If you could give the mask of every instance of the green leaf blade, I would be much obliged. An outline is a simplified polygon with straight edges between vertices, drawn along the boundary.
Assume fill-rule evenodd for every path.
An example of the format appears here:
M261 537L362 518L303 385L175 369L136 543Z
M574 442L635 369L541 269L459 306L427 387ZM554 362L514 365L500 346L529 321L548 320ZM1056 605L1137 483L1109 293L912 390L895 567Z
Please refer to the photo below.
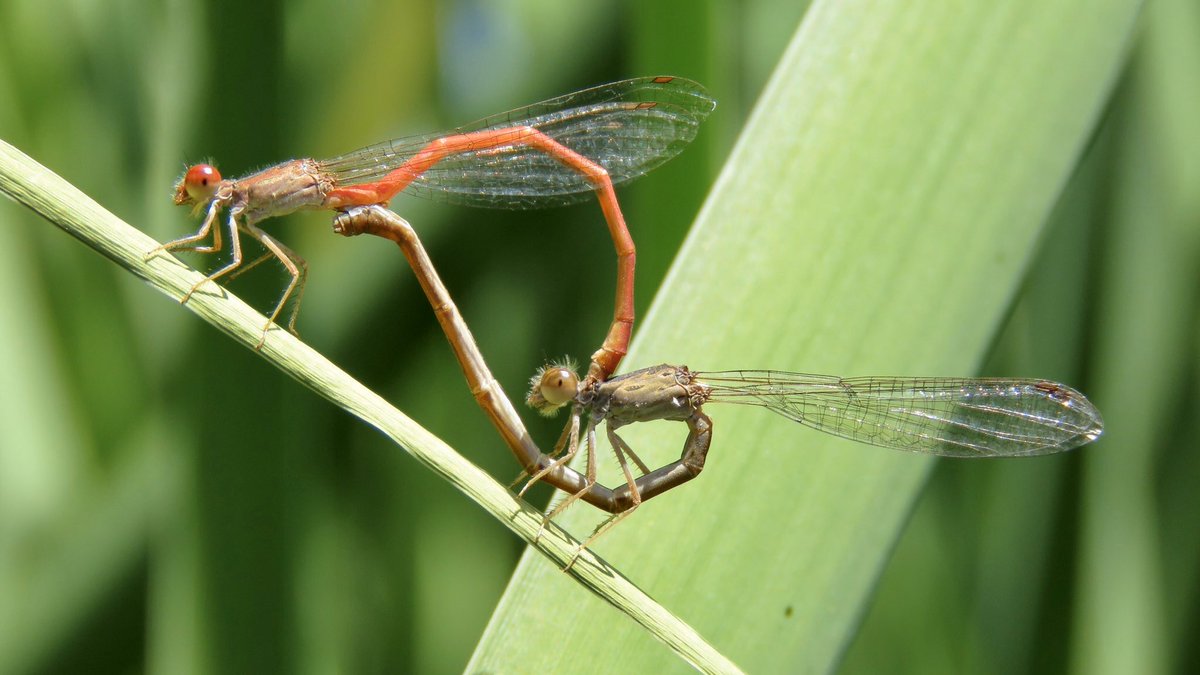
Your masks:
M862 2L815 4L766 90L640 332L626 369L666 361L699 369L768 368L839 374L962 375L976 371L1035 251L1040 231L1089 138L1125 56L1139 6L1134 2L942 6ZM830 440L758 410L711 406L715 437L706 472L693 483L646 505L597 544L596 550L750 672L824 672L832 669L851 638L871 591L931 465L928 460ZM474 671L563 670L584 663L597 671L678 669L681 663L617 614L575 593L560 572L527 554L469 669ZM650 464L673 460L683 434L665 423L621 432ZM568 528L584 536L597 516L578 507L561 519Z

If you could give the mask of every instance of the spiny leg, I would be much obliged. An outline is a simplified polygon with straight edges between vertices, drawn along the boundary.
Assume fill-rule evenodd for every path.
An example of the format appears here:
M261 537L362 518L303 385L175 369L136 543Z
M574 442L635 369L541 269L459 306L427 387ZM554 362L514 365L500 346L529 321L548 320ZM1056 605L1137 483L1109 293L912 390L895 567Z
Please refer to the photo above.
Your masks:
M711 419L701 411L697 410L686 422L689 432L680 459L654 473L659 475L650 477L640 490L635 483L629 485L632 504L628 509L612 515L599 525L577 550L564 570L569 569L583 550L635 511L643 501L684 483L699 475L703 468L711 442L712 426ZM610 427L608 436L620 461L623 452L635 456L626 442ZM630 475L622 460L628 481Z
M270 252L251 264L256 265L264 259L272 255L280 260L291 276L291 280L288 284L264 327L262 336L256 348L261 348L270 327L276 320L291 296L295 293L295 301L292 307L287 327L288 331L296 335L295 323L300 307L306 283L308 269L307 262L288 247L256 226L246 224L245 229L246 233L263 245ZM242 269L235 274L240 274L246 269Z
M268 251L251 262L245 263L236 270L228 275L225 279L226 283L231 282L254 269L262 263L269 259L276 258L275 254L270 251Z
M628 509L612 515L599 525L574 553L564 571L571 567L582 551L594 543L597 539L638 508L642 502L639 489L626 460L626 456L630 457L637 464L643 475L650 473L644 464L621 437L616 434L610 422L607 428L607 436L617 458L626 479L630 492L632 504Z
M629 468L626 456L632 457L645 476L649 471L624 440L617 436L611 422L607 427L607 435L608 439L624 475L630 491L630 495L634 508L641 503L641 498L636 481Z
M569 448L572 452L576 452L578 447L578 420L573 417L563 430L551 453L545 456L550 459L556 458L565 450ZM527 484L518 492L518 496L522 496L529 487L538 479L550 472L548 470L533 472L523 468L521 472L507 487L512 490L523 481Z
M242 250L238 233L239 227L237 220L238 213L231 209L226 223L229 229L230 245L232 252L232 258L230 262L194 285L182 299L181 304L186 303L199 287L210 281L214 282L219 278L239 267L242 262ZM213 237L215 250L219 250L220 243L219 228L216 228ZM194 249L201 252L209 252L199 249Z
M619 513L612 514L596 527L586 540L576 549L568 563L562 570L567 572L573 565L583 550L587 549L592 546L594 542L635 511L640 506L640 502Z
M585 475L585 483L583 489L570 494L552 510L544 516L542 527L539 531L539 535L546 525L571 505L580 499L597 483L596 448L595 420L589 420L586 435L586 451L587 463Z
M518 493L518 497L522 497L529 488L548 474L571 461L576 456L579 446L579 432L581 416L581 411L577 407L572 411L571 418L559 438L550 457L558 456L566 448L566 453L531 476Z
M650 469L647 466L625 441L618 435L609 423L607 434L610 444L613 448L618 460L625 470L626 477L630 487L631 495L637 495L637 490L636 485L631 476L625 464L624 455L633 460L643 475L650 473Z
M558 446L567 438L566 453L530 478L519 494L519 498L536 481L541 479L569 463L578 452L580 435L579 431L580 417L577 411L572 414L572 420L566 427L555 449L555 455L560 451ZM554 516L564 508L566 504L573 501L589 490L595 483L595 471L585 477L584 486L580 492L571 494L553 510L544 515L534 539L539 539ZM587 449L590 466L591 464L591 445Z
M160 245L146 254L146 260L161 252L174 251L191 251L205 254L219 252L222 247L220 228L213 229L213 225L220 211L221 206L219 202L214 200L209 207L202 225L194 234L185 236ZM196 242L201 241L209 236L211 230L213 242L208 246L196 246Z
M690 429L680 459L662 467L638 479L639 493L643 502L690 481L702 472L712 440L712 423L710 418L698 409L685 422Z
M577 419L568 422L551 452L545 456L550 459L558 458L568 446L567 439L573 435L575 439L572 449L576 451L578 446L579 424ZM511 491L520 483L527 480L528 482L517 495L521 497L531 484L536 480L528 470L522 469L520 473L508 486ZM546 470L537 472L538 478L543 477L550 472ZM562 463L556 462L555 466L570 463L569 459ZM572 422L574 422L574 429L572 432Z

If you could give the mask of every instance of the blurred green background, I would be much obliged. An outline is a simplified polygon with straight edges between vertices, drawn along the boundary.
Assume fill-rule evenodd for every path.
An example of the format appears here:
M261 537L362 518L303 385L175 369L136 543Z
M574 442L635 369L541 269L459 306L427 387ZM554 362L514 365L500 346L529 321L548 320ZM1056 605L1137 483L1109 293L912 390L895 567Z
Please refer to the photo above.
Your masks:
M0 614L0 673L66 671L455 672L465 665L521 551L521 542L380 437L22 208L0 202ZM1187 672L1200 662L1193 636L1200 634L1197 418L1197 227L1200 216L1200 81L1200 9L1193 3L1166 0L1147 5L1140 39L1095 140L1063 196L1021 299L997 340L988 374L1037 374L1077 384L1107 413L1106 451L1024 463L940 463L843 664L846 672L1094 672L1097 665L1135 663L1140 672ZM702 81L720 102L695 144L678 159L620 192L638 248L638 312L643 314L743 121L805 9L794 2L365 2L6 2L0 3L0 136L67 178L120 216L163 241L194 231L198 222L170 204L171 187L185 165L212 157L226 175L239 175L290 157L333 155L393 136L431 131L590 85L637 75L670 73ZM587 358L611 316L613 255L594 204L542 212L477 211L402 197L392 204L416 226L506 391L517 394L536 365L563 354ZM474 402L419 289L392 244L333 236L326 213L270 221L265 226L310 262L312 272L298 328L308 342L504 482L517 468ZM264 267L230 285L233 291L268 310L286 279L282 270ZM1083 306L1053 332L1055 345L1036 344L1038 317ZM533 434L549 444L562 424L526 415ZM1107 638L1132 619L1140 629L1116 642ZM992 587L1026 589L1000 597Z

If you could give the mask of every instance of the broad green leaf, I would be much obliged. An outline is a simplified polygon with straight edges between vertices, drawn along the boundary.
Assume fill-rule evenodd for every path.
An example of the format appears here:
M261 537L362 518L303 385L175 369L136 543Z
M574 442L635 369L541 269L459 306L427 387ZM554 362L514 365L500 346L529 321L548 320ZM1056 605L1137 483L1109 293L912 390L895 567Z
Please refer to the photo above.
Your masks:
M1128 1L1036 3L818 2L811 9L769 83L638 335L627 369L671 361L697 369L768 368L839 374L965 375L976 371L1037 247L1039 233L1091 135L1126 55L1140 3ZM714 441L705 473L694 482L645 505L595 545L595 550L749 672L827 672L852 638L875 583L930 468L932 461L826 438L761 410L713 407ZM527 553L468 670L475 672L657 672L686 666L633 623L583 592L544 558ZM660 465L676 457L683 429L659 422L624 434L647 462ZM576 506L560 522L584 537L600 516ZM1055 340L1056 326L1043 326L1044 339ZM603 481L617 482L611 466Z

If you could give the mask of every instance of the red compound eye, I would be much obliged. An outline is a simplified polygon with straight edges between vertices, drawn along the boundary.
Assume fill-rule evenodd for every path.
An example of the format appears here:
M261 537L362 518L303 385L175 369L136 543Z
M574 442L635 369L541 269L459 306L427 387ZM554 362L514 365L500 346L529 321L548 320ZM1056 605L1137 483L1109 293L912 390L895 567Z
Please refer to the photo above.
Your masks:
M180 186L191 200L197 202L206 202L211 198L221 180L221 175L215 167L207 164L199 164L189 168L181 182Z

